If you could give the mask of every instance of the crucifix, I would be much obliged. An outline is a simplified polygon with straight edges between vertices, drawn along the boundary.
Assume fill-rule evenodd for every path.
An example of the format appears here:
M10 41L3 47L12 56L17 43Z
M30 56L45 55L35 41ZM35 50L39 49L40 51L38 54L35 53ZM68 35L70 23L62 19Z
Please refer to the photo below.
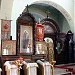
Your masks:
M26 7L27 11L25 12L29 12L28 7L29 9L28 3Z
M46 11L47 15L47 18L49 18L49 16L50 12L48 11Z

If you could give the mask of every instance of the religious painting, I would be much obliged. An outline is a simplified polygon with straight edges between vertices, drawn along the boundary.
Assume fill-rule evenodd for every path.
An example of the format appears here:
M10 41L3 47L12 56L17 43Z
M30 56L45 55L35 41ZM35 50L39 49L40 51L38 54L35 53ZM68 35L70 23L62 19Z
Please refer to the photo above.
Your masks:
M32 52L33 46L33 42L32 44L33 40L33 35L32 26L28 26L20 25L20 53L32 53L33 51Z
M36 54L45 54L47 49L46 45L44 41L42 42L38 42L40 41L36 42Z
M11 20L6 20L2 19L1 22L1 33L2 31L1 35L1 39L4 40L9 40L10 39L11 27Z
M16 40L2 40L2 55L16 55Z

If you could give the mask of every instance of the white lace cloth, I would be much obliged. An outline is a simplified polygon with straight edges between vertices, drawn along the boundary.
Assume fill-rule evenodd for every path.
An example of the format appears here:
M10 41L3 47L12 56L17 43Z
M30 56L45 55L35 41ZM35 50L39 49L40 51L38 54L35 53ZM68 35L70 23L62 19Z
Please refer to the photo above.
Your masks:
M28 63L24 61L23 63L26 64L27 68L32 67L38 67L37 63L33 62L35 63Z
M52 65L47 61L45 61L37 60L37 63L41 64L43 67L47 65L48 66Z
M37 60L37 63L43 66L44 71L44 75L51 75L51 65L48 61L42 60ZM41 71L42 71L42 70L41 69Z
M18 75L18 68L15 64L11 64L12 61L7 61L4 63L5 67L6 75Z
M37 75L37 67L38 67L37 63L33 62L31 63L30 61L30 63L25 61L23 62L26 66L27 71L28 69L28 75Z

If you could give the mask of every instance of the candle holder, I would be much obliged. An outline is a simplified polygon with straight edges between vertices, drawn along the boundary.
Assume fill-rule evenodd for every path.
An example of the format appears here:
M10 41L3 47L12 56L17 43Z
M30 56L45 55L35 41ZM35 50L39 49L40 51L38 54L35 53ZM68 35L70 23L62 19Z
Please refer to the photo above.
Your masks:
M57 62L52 59L51 63L50 61L51 65L51 75L54 75L54 64Z
M36 41L43 41L44 35L44 25L43 25L39 23L40 24L36 24Z
M53 44L53 40L50 38L48 37L44 39L46 43L47 47L47 52L46 56L48 60L51 65L51 75L54 75L54 63L55 65L56 61L54 61L54 51L53 46L54 48Z
M18 69L18 75L20 75L20 69L22 69L22 67L21 67L23 64L23 58L20 57L19 59L15 61L15 65L17 65Z

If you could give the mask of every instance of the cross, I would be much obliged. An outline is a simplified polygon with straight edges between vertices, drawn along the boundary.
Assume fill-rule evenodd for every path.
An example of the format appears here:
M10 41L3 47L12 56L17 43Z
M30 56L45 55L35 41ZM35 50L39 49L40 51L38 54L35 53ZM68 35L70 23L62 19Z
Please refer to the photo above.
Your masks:
M47 19L49 16L50 12L48 11L46 11L47 15Z
M26 13L27 12L29 12L28 7L29 9L28 3L26 7L27 9Z

